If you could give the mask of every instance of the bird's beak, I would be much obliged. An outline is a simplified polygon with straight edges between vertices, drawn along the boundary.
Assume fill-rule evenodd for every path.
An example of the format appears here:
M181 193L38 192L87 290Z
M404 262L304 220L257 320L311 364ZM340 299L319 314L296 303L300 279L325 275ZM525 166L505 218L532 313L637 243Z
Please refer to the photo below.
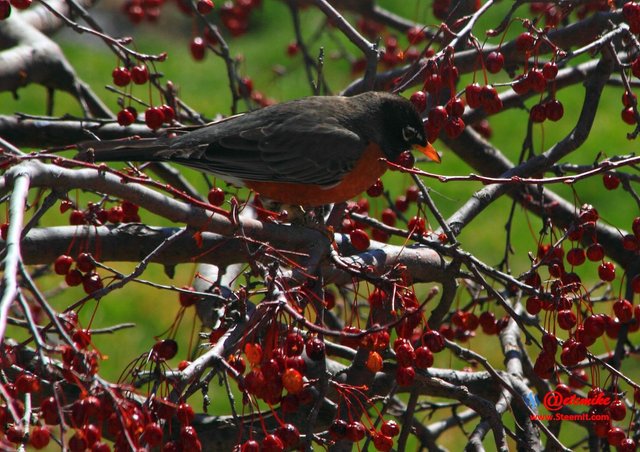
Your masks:
M438 153L434 147L429 143L428 142L425 146L419 145L415 145L414 148L418 150L424 155L431 160L437 163L441 163L441 159Z

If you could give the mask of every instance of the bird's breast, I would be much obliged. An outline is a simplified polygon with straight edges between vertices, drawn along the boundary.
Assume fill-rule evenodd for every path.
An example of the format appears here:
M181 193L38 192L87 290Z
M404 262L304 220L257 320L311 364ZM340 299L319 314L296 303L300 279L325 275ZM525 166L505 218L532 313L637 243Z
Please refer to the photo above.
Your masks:
M387 165L381 158L385 157L378 145L368 145L353 169L343 177L339 183L329 187L316 184L311 181L304 183L271 182L265 181L246 181L245 185L265 197L281 203L311 207L327 204L346 201L367 190L386 171Z

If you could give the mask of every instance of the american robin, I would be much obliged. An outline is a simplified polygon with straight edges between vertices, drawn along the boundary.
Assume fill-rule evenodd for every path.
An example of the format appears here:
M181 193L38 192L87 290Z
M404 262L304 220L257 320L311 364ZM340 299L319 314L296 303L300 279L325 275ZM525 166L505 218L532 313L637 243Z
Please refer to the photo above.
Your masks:
M397 95L380 92L368 92L352 97L330 96L309 97L278 104L244 114L233 116L192 131L146 139L105 141L80 144L79 158L101 161L170 161L212 173L237 186L245 186L272 200L281 203L311 207L348 200L369 188L388 168L382 158L393 161L404 151L416 146L430 159L440 161L437 152L426 140L421 118L411 102Z

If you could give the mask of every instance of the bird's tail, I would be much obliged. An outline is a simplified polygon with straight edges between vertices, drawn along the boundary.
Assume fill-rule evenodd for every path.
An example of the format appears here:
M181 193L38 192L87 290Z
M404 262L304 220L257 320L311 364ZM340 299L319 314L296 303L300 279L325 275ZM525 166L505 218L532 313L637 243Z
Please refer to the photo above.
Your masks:
M74 159L93 162L116 161L161 161L167 159L158 152L167 148L167 137L159 137L157 138L134 138L84 142L77 145L78 152Z

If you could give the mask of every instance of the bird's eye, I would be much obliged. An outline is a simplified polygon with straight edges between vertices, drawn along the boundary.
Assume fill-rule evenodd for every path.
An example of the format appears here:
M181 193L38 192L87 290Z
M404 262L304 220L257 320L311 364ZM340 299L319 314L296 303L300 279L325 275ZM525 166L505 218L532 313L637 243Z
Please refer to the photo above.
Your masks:
M405 126L402 130L403 139L407 142L411 142L416 138L417 134L418 133L416 129L410 126Z

